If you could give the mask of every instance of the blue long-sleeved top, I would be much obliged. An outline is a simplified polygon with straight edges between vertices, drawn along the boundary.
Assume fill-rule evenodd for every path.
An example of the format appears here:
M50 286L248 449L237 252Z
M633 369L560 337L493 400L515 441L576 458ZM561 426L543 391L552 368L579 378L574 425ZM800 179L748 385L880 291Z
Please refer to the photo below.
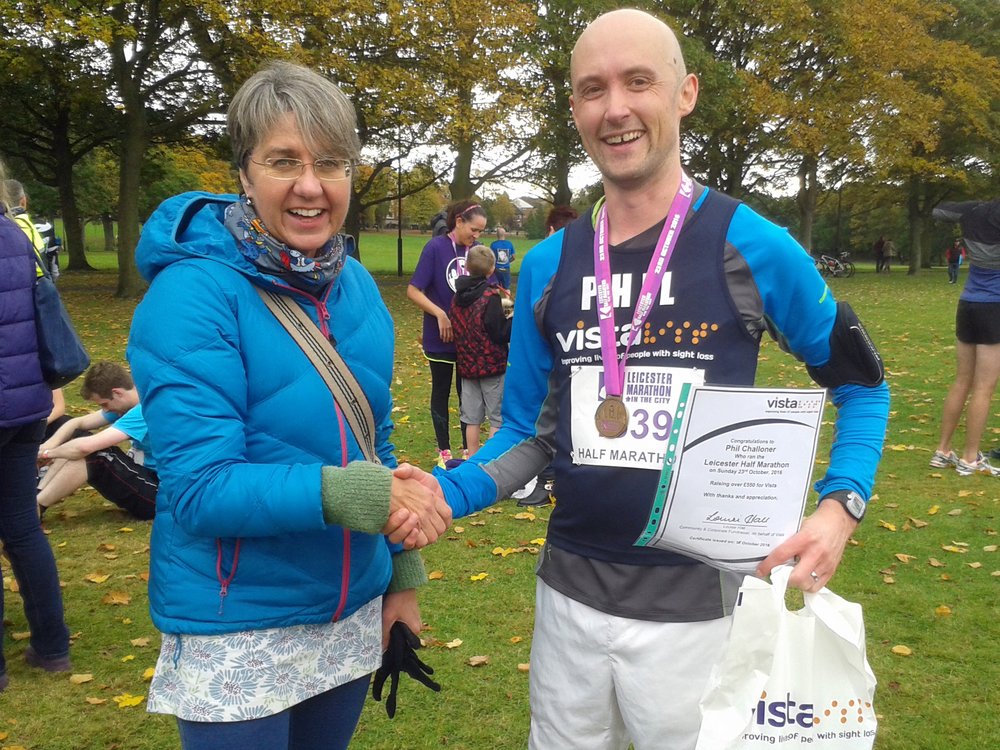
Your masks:
M691 561L663 551L632 546L645 525L658 478L657 471L584 465L573 460L571 381L579 362L599 364L596 306L593 302L592 216L584 216L568 229L545 240L526 255L519 279L503 407L503 427L468 463L438 476L457 518L503 498L544 467L553 455L558 503L550 519L548 542L568 551L611 563L676 564ZM708 384L752 385L761 334L769 330L786 349L811 366L823 366L831 357L830 336L836 317L836 302L805 251L785 231L746 208L708 189L701 191L681 233L660 294L646 326L648 333L630 349L630 365L699 368ZM887 385L842 385L830 393L838 412L828 471L815 486L820 495L847 488L869 498L885 434L889 402ZM612 249L611 266L614 275L616 331L625 334L653 240L639 244L639 252L627 245ZM706 334L696 342L680 333L704 323ZM591 420L596 400L585 407Z

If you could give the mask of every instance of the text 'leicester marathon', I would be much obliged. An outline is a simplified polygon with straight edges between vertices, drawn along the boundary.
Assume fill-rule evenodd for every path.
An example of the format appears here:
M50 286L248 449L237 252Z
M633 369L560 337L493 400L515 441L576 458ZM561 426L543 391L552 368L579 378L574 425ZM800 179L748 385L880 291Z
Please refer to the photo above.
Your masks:
M624 397L649 402L666 401L670 399L672 387L672 373L652 371L639 371L627 375Z

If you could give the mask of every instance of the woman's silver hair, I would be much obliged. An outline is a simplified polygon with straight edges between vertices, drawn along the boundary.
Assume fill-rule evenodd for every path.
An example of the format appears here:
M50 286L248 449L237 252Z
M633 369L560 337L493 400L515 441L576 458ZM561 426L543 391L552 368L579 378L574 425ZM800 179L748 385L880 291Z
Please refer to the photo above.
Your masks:
M273 62L249 78L236 93L228 110L227 129L231 140L234 161L239 168L245 169L250 154L291 112L306 146L315 155L356 161L360 155L360 140L357 134L356 114L352 103L336 84L308 68L288 62Z

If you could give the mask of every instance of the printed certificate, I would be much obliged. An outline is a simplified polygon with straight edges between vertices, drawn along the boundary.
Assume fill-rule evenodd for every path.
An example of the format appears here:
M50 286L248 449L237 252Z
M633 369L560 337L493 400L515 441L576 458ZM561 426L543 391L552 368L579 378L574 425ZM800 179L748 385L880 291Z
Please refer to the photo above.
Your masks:
M681 391L661 472L660 481L646 530L634 544L675 551L723 569L752 572L774 547L798 531L809 489L825 399L825 390L781 389L704 386L685 386Z

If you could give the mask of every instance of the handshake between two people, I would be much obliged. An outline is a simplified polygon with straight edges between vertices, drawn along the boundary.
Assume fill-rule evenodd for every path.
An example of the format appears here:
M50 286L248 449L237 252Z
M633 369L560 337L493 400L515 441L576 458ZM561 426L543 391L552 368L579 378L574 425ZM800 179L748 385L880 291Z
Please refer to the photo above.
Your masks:
M403 463L393 473L388 521L381 531L394 543L401 543L405 549L420 549L434 542L445 532L452 520L452 511L446 502L438 481L430 474L410 464Z

